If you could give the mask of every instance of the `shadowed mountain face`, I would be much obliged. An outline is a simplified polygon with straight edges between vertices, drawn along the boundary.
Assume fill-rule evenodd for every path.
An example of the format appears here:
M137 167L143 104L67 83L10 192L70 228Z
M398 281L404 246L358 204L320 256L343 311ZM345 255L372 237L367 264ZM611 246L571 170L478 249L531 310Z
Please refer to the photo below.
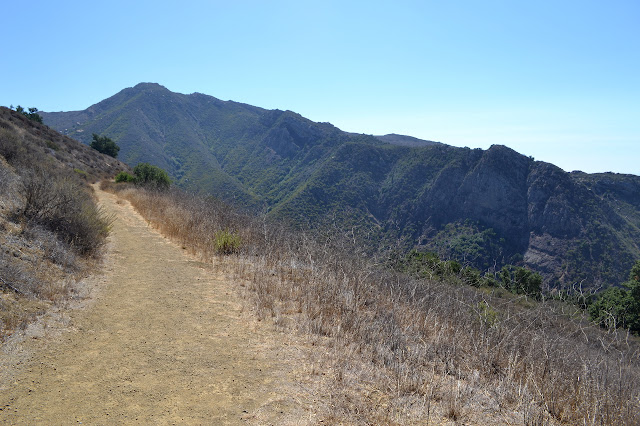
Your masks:
M377 251L399 245L402 249L418 246L486 268L512 263L524 264L544 274L549 285L596 285L621 282L640 253L640 177L630 175L567 173L551 164L535 161L506 147L496 145L487 150L460 148L399 135L373 136L346 133L327 123L315 123L289 111L267 110L195 93L190 95L176 94L157 84L142 84L125 90L83 111L41 114L47 124L88 144L93 132L113 138L121 147L120 158L132 165L142 161L164 167L180 186L208 193L255 208L266 209L269 215L301 225L334 226L350 230Z

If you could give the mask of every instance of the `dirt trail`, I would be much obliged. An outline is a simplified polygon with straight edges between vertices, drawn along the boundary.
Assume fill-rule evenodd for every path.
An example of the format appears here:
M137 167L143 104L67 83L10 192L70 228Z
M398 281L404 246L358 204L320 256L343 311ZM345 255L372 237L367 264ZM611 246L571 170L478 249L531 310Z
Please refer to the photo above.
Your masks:
M106 210L117 215L112 234L104 275L92 278L98 290L89 307L70 311L58 323L56 332L41 329L2 347L0 354L0 366L5 370L0 385L0 423L18 424L125 423L183 424L293 424L313 422L313 410L296 399L295 381L285 360L291 359L292 349L279 342L281 335L246 314L232 283L210 265L199 263L150 228L127 202L118 202L114 195L97 191L101 203Z

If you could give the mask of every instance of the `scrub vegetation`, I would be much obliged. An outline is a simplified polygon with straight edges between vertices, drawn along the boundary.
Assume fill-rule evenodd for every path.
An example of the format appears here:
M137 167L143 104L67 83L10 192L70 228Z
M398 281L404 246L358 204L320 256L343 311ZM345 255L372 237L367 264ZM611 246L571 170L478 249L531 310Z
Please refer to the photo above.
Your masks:
M555 299L533 297L521 282L537 285L540 280L528 270L508 269L496 278L497 285L476 287L465 284L463 269L451 263L435 264L441 274L406 273L389 268L389 256L372 257L357 245L352 233L335 230L319 233L291 232L263 218L241 214L215 198L201 198L174 189L160 193L130 185L104 185L127 199L152 225L204 261L222 264L232 269L240 286L246 288L258 316L284 331L306 335L316 350L308 372L328 387L329 410L324 414L326 421L371 424L437 423L446 420L467 423L554 424L638 424L640 420L640 348L637 338L626 331L614 328L604 330L590 322L587 311ZM232 251L218 250L220 235L234 235L241 243Z
M0 341L20 329L51 306L77 296L75 283L94 269L109 231L110 219L95 203L89 183L127 167L114 160L110 161L77 142L65 137L41 124L33 115L37 110L30 108L30 113L0 107L0 225Z
M115 183L133 183L137 185L141 185L158 189L165 189L169 188L171 181L164 170L156 166L151 165L147 163L140 163L134 167L133 174L123 171L119 173L115 176Z

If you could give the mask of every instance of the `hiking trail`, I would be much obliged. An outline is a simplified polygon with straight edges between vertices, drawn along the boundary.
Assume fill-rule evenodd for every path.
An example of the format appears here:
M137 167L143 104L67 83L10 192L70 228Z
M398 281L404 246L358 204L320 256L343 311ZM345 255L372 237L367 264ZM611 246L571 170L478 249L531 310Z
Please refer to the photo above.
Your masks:
M97 198L105 210L116 217L110 237L103 272L87 279L84 285L91 289L92 297L80 308L58 310L35 323L3 345L0 354L0 423L19 424L124 423L199 424L301 424L314 422L313 408L300 397L300 388L294 377L296 358L300 353L282 334L251 316L230 279L211 264L201 263L151 228L129 203L95 187Z

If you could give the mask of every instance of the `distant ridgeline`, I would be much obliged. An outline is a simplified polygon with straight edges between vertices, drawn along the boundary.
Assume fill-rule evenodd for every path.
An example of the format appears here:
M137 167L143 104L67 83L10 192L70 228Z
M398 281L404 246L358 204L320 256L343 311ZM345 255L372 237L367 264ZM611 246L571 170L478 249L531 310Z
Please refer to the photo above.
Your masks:
M145 83L124 90L84 111L41 113L45 123L87 144L93 133L108 136L122 148L118 157L132 166L142 161L164 168L178 185L229 200L301 226L346 228L375 251L397 248L404 252L416 248L483 269L509 264L525 266L541 273L549 286L601 286L623 282L635 260L640 258L640 177L634 175L567 173L552 164L537 161L498 144L486 150L451 147L445 144L398 135L374 136L343 132L329 123L316 123L290 111L268 110L196 93L188 95L174 93L157 84Z

